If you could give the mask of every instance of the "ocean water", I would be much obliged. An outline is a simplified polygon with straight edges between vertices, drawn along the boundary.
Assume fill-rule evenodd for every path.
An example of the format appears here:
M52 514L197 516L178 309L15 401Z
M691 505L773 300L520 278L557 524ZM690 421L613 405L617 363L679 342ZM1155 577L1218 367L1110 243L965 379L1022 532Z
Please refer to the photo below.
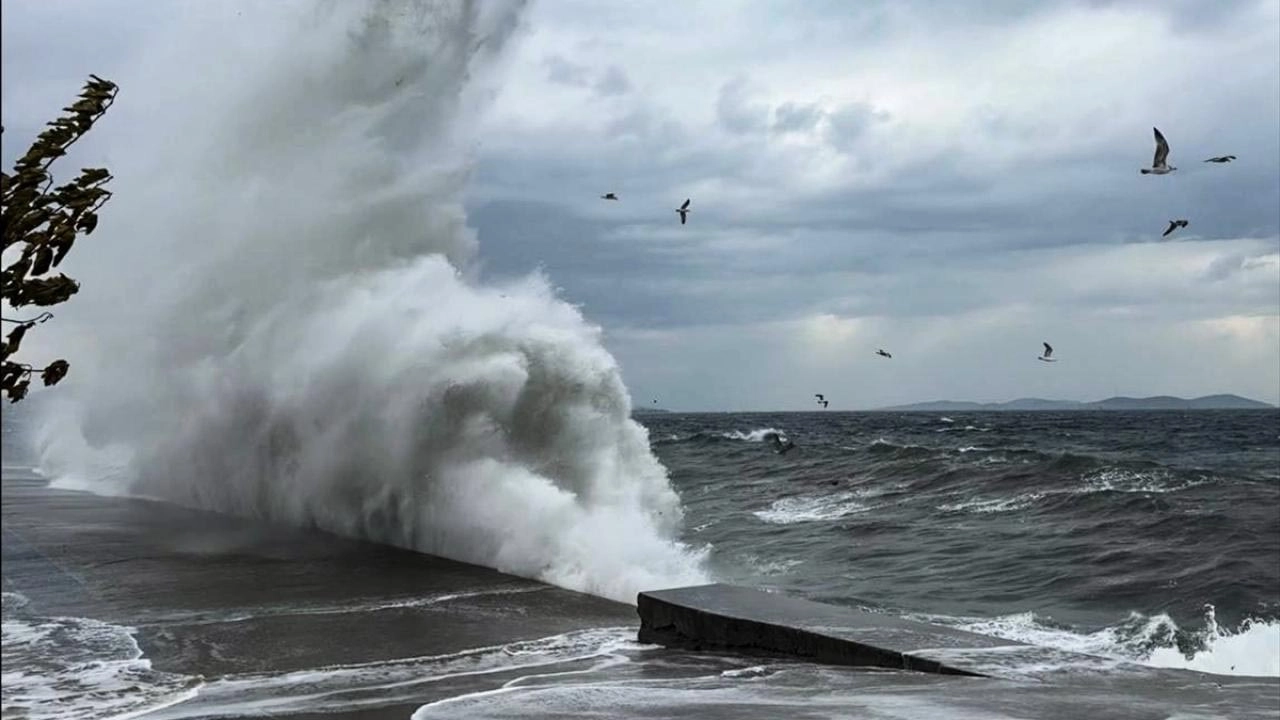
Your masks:
M1155 666L1192 668L1217 673L1280 676L1280 411L1190 412L928 413L649 414L640 416L687 512L683 542L707 552L709 570L718 580L794 593L818 601L861 607L1065 649L1130 659ZM782 433L798 447L780 456L763 440L768 432Z
M1280 477L1279 411L963 415L852 413L646 415L639 417L684 509L684 524L676 539L703 558L702 571L712 578L1103 657L1103 662L1067 672L1109 674L1119 683L1136 665L1199 670L1210 678L1280 683ZM723 654L684 653L636 643L634 627L600 627L527 641L376 662L246 674L189 676L154 667L135 641L136 628L89 618L43 616L22 594L6 591L3 600L4 698L5 715L36 718L144 717L158 719L349 712L398 704L419 707L413 717L536 717L555 716L912 718L1057 717L1085 704L1129 717L1114 697L1094 698L1067 682L1050 683L1029 667L1028 682L984 687L935 678ZM9 410L4 423L5 478L37 477L29 437ZM260 616L350 612L361 608L281 606L229 609L228 623ZM1248 699L1194 717L1271 717L1272 710ZM1121 693L1135 717L1182 717L1138 694ZM785 434L797 448L778 456L763 439L770 431Z

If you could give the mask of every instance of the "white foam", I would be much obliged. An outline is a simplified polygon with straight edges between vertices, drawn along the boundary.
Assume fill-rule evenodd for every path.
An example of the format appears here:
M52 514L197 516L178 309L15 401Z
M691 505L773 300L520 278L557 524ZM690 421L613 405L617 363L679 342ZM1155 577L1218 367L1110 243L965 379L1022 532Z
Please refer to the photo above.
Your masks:
M44 420L42 464L62 487L157 497L195 507L309 525L454 558L631 603L639 589L704 583L703 555L678 542L683 510L643 426L635 422L618 365L601 343L601 333L537 274L494 289L477 284L476 239L462 211L471 137L505 45L519 21L520 3L399 2L246 4L242 17L217 4L183 13L131 77L111 113L121 131L97 138L105 145L120 143L113 193L91 245L73 255L82 293L44 337L78 359ZM209 68L194 85L184 68ZM142 294L136 288L141 276L156 278Z
M1208 483L1209 477L1202 477L1177 481L1168 470L1158 469L1147 471L1137 471L1115 468L1104 468L1085 477L1082 485L1073 491L1079 494L1089 494L1103 492L1139 493L1161 494L1176 492Z
M635 648L633 627L591 629L502 645L473 648L453 653L376 662L323 667L280 673L242 674L210 680L194 699L151 716L153 720L170 720L199 717L231 717L303 713L350 712L415 701L431 685L469 677L586 663L609 658L622 650Z
M773 560L767 560L755 554L748 554L740 557L740 562L758 575L767 576L773 576L785 574L792 568L804 564L805 560L796 558Z
M1175 647L1156 648L1145 660L1146 664L1158 667L1182 668L1223 675L1280 677L1280 621L1246 620L1236 633L1222 631L1210 613L1202 639L1205 644L1204 649L1193 652L1191 656L1184 655Z
M721 677L730 678L754 678L766 676L773 671L767 666L758 665L749 667L727 670L720 672Z
M25 598L13 593L4 593L4 617L1 629L4 663L0 689L5 716L73 720L108 717L123 718L136 716L185 701L196 694L202 679L154 671L133 638L133 629L91 619L67 617L39 617L21 613L27 604Z
M764 667L727 670L711 676L618 680L601 676L584 678L578 682L477 692L425 704L412 715L413 720L436 718L579 718L622 717L629 718L738 717L875 718L883 720L916 720L920 718L945 718L949 720L1006 720L1014 717L980 704L953 699L935 686L923 693L913 686L882 681L883 675L862 668L820 671Z
M991 513L1010 512L1024 509L1048 496L1071 495L1086 495L1104 492L1159 494L1178 492L1207 483L1209 479L1205 477L1177 481L1168 470L1135 471L1117 468L1104 468L1085 476L1078 485L1018 494L1008 497L968 499L960 502L937 505L938 510L953 512ZM960 453L986 449L977 447L959 448ZM996 464L1007 461L1002 455L989 461Z
M773 428L761 428L744 432L736 430L722 433L722 437L733 440L738 440L750 442L762 442L773 433L786 438L786 433L781 430Z
M1086 634L1042 623L1033 613L1028 612L990 618L959 618L944 616L919 616L926 621L949 625L973 632L1071 652L1105 657L1157 667L1180 668L1225 675L1280 677L1280 622L1247 620L1237 632L1227 632L1218 627L1210 605L1206 615L1206 627L1198 634L1205 647L1185 657L1174 643L1179 627L1167 614L1145 615L1133 612L1122 622Z
M949 512L993 513L1010 512L1025 509L1045 497L1046 493L1040 492L1031 492L1007 498L976 499L953 503L938 505L936 509Z
M528 585L464 590L394 599L346 602L339 604L296 604L222 608L214 611L179 611L146 614L134 622L140 626L172 623L187 626L207 624L224 624L277 616L343 615L353 613L370 613L391 610L422 608L480 598L539 592L546 591L550 587L541 583Z
M851 514L865 512L872 507L858 501L856 493L846 491L825 495L812 495L784 498L774 501L768 509L752 512L755 516L766 523L777 524L787 524L838 519Z

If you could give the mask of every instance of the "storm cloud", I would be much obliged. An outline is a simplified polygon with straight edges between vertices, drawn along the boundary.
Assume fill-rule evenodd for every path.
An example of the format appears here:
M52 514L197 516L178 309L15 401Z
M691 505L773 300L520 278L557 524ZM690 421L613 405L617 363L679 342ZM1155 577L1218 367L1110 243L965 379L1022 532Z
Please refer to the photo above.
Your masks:
M480 128L468 208L481 242L480 273L494 279L541 271L602 328L635 396L674 409L800 409L818 384L844 410L940 398L991 401L1026 396L1089 400L1112 395L1235 393L1280 403L1280 5L1271 0L1157 2L1145 0L951 3L690 1L677 13L660 4L549 0L532 5L522 23L501 84ZM85 75L126 68L164 15L196 6L112 0L91 6L33 2L4 3L4 160L75 92ZM1168 137L1176 173L1158 178L1137 173L1151 162L1153 125ZM1061 361L1051 366L1034 361L1042 341L1052 342ZM689 225L681 226L673 208L692 197ZM1167 239L1159 234L1177 216L1191 223ZM1223 166L1201 161L1228 152L1239 159ZM893 351L892 362L873 356L876 346ZM597 199L610 190L622 198L617 204Z

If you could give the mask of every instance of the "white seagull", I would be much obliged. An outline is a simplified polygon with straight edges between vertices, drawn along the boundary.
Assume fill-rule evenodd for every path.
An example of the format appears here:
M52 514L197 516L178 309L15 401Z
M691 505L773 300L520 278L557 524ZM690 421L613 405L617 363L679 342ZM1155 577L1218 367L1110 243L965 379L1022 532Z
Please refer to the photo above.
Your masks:
M1165 138L1159 130L1153 127L1153 130L1156 143L1156 149L1154 154L1153 163L1151 168L1143 168L1139 171L1143 174L1153 174L1160 175L1167 174L1176 170L1177 168L1167 164L1167 159L1169 152L1169 146Z
M1047 362L1056 362L1056 359L1052 359L1053 348L1046 342L1042 343L1044 347L1044 351L1043 355L1038 357L1039 360Z
M692 199L686 199L682 205L675 210L680 216L681 223L682 225L686 224L687 218L687 214L692 211L689 208Z

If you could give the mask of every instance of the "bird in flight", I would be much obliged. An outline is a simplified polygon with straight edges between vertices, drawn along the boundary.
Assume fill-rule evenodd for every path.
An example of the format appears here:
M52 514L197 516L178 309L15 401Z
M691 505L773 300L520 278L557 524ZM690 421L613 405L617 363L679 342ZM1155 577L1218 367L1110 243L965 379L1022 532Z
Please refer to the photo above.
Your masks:
M1232 155L1225 155L1210 158L1202 161L1208 163L1208 162L1215 163L1228 163L1236 159L1236 156Z
M1039 360L1047 362L1056 362L1056 359L1052 359L1053 348L1046 342L1042 343L1044 347L1044 351L1043 355L1038 357Z
M1156 174L1158 175L1167 174L1177 169L1176 167L1167 165L1167 160L1169 152L1169 146L1165 138L1159 130L1153 127L1154 134L1156 145L1152 166L1151 168L1143 168L1139 171L1143 174Z
M1177 219L1175 220L1171 220L1167 229L1162 233L1162 237L1167 236L1174 232L1178 228L1182 227L1184 228L1188 226L1189 222L1184 219Z
M610 200L620 200L614 192L609 192L601 196L601 199Z
M822 394L815 394L818 403L822 403L824 400L824 395Z
M891 354L882 349L877 349L876 354L883 357L888 358L893 358Z
M692 199L686 199L682 205L675 210L680 216L681 224L684 225L687 221L687 214L691 211L689 207Z

